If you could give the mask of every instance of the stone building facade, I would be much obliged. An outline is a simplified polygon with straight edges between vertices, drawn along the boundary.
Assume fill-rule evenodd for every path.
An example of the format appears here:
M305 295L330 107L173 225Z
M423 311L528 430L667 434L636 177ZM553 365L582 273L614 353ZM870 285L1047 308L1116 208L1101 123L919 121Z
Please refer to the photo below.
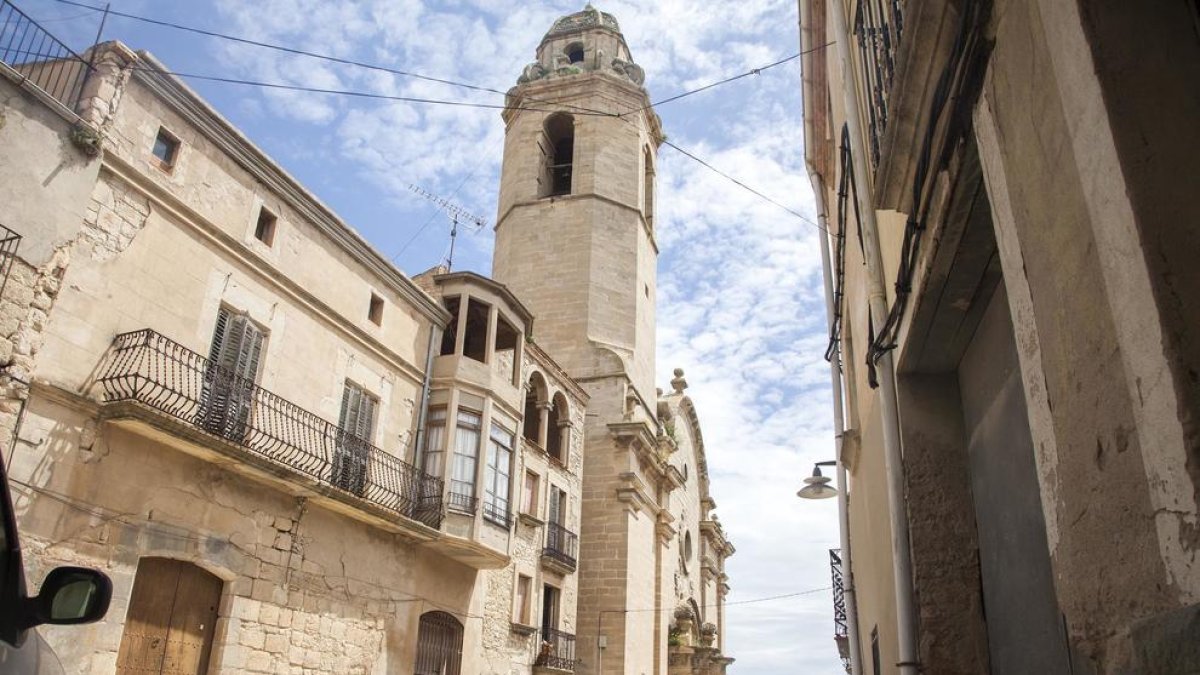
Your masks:
M807 160L830 241L831 355L841 361L845 412L839 459L849 473L850 586L857 601L846 652L855 673L1180 673L1200 671L1200 452L1196 429L1200 330L1192 306L1200 295L1196 270L1198 205L1189 192L1197 174L1200 58L1197 8L1190 3L1104 3L1025 0L917 1L800 0Z
M631 124L608 115L578 116L583 105L619 109L649 102L614 18L589 9L557 21L510 97L494 278L436 268L409 279L153 57L112 42L58 60L0 65L0 223L20 237L20 248L4 257L8 283L0 300L3 370L0 427L31 582L61 563L101 568L115 582L112 608L99 624L43 631L70 672L433 673L497 674L578 672L723 673L725 558L733 552L714 514L698 423L680 375L667 396L654 388L653 160L661 132L652 111ZM534 113L520 108L527 96L554 101ZM554 142L555 163L541 159ZM602 616L599 634L584 628Z

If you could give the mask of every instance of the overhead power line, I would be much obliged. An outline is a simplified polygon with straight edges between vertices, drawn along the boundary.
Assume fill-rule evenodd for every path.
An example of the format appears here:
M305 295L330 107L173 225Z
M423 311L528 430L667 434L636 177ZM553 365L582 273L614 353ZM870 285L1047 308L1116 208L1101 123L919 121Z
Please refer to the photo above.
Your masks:
M622 116L639 112L681 99L753 75L759 75L764 71L789 62L811 53L830 47L837 43L832 41L797 53L763 66L758 67L728 78L654 102L648 105L621 113Z

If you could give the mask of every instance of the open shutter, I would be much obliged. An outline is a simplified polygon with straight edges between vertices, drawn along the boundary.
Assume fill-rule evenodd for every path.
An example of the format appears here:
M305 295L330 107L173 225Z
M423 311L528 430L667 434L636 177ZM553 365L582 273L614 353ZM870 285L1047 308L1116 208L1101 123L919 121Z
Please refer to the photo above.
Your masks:
M339 422L337 445L332 468L332 482L339 487L362 496L365 489L369 456L369 441L374 421L376 401L357 386L351 383L345 385Z
M549 505L549 513L548 517L550 522L557 524L561 524L561 516L560 501L561 490L553 485L551 489Z
M218 312L200 399L199 422L205 430L236 442L244 441L265 334L243 314L236 314L223 307Z

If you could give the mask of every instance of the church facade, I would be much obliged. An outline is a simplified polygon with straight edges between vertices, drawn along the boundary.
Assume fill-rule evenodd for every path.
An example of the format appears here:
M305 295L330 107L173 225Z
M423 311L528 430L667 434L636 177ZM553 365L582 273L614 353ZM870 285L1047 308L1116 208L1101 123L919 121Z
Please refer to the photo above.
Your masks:
M70 563L102 569L114 582L114 603L101 623L43 630L68 672L453 673L724 673L725 560L734 551L714 513L700 426L680 369L665 394L655 386L655 289L654 164L661 130L615 18L590 8L555 21L509 95L492 278L438 268L410 279L149 54L109 42L56 62L0 63L0 193L5 283L0 305L0 425L31 591L52 567Z

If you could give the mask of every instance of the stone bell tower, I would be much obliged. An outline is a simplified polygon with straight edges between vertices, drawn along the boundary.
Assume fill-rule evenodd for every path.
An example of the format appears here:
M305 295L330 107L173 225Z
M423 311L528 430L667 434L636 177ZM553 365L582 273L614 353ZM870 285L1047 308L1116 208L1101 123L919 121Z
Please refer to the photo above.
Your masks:
M576 673L666 673L666 636L663 612L625 613L627 608L655 606L661 593L660 569L663 552L658 503L672 488L664 485L655 386L655 306L657 250L654 219L656 154L663 135L644 86L644 71L634 62L615 18L588 5L583 11L559 18L538 45L536 61L526 66L507 98L505 143L492 276L509 287L535 314L533 340L589 392L583 446L581 519L577 626L566 627L576 634Z

